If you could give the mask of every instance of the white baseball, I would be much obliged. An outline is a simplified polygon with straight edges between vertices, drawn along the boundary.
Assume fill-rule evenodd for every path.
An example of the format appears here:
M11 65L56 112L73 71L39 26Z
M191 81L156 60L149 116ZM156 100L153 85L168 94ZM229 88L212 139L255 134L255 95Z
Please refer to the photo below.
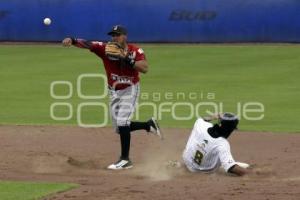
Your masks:
M45 18L43 22L44 22L45 25L50 25L51 23L51 19L49 18Z
M246 163L240 162L236 162L236 164L243 168L248 168L250 165Z

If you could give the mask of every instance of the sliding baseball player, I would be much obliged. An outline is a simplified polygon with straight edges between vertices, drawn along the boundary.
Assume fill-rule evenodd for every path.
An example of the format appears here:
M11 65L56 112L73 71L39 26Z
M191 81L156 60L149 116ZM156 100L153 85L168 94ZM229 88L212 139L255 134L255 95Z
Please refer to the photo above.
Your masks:
M230 145L227 139L236 128L239 122L238 117L231 113L223 113L225 114L220 114L204 119L200 118L195 122L194 127L186 145L185 149L183 153L183 159L184 163L189 171L194 172L213 172L222 167L226 172L240 176L244 175L249 171L245 168L249 167L249 165L245 163L240 163L235 161L231 153L230 149ZM218 119L220 123L214 124L208 122L215 119Z

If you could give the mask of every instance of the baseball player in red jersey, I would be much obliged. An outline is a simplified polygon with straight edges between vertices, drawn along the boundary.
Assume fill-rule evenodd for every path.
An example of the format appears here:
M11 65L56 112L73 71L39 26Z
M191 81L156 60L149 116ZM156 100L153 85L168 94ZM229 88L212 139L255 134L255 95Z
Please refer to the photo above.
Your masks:
M84 48L88 49L102 59L107 76L110 100L110 112L113 125L116 131L120 135L121 149L121 155L118 161L108 166L108 169L116 170L123 169L128 169L133 167L132 163L129 158L130 143L131 137L131 132L137 130L142 130L142 129L155 134L161 137L160 129L157 122L153 117L149 120L145 122L138 122L130 121L138 101L140 91L139 80L139 72L144 73L148 72L148 64L143 50L135 45L127 43L127 31L125 27L120 25L115 25L109 33L113 41L107 43L96 41L88 41L83 39L71 38L65 38L63 41L63 46L69 46L73 45L80 48ZM108 53L111 43L117 44L118 47L122 50L121 53L116 56L112 56Z

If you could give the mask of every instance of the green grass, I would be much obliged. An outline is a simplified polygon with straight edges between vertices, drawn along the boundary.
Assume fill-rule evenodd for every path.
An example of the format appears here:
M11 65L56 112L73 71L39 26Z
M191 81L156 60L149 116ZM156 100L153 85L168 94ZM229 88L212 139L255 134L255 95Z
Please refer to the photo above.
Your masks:
M300 105L300 70L299 66L300 60L300 48L296 45L147 45L143 45L150 67L149 73L141 76L142 92L147 92L151 95L146 101L153 102L158 105L166 101L165 92L174 95L169 102L189 102L195 107L199 102L215 102L225 111L238 112L238 105L244 106L248 102L258 102L264 105L264 119L257 121L246 120L244 115L241 115L240 130L287 132L300 132L300 127L298 123L298 109ZM90 102L107 102L107 98L102 100L84 100L79 98L76 92L76 80L79 75L85 73L104 73L101 61L94 55L86 50L75 48L64 48L57 45L0 45L0 52L1 57L0 74L1 85L0 90L1 97L0 102L1 111L0 124L77 124L76 110L79 103ZM66 100L56 100L50 97L50 83L56 80L70 81L73 85L73 97ZM56 121L50 118L50 105L55 102L69 102L73 106L74 114L70 120L62 121ZM174 120L169 112L162 112L161 127L191 127L197 116L194 112L192 119L183 121ZM83 107L83 123L90 123L102 122L104 117L102 108L97 109L89 107ZM84 94L89 95L101 94L104 85L97 79L85 79L83 84ZM140 119L144 120L152 115L152 109L144 107L140 114ZM181 116L188 116L187 107L176 107L176 115ZM68 110L58 106L54 115L63 117L68 114ZM55 87L55 94L66 95L66 87ZM203 106L196 112L200 115L205 114L207 109L213 111L211 106ZM197 98L188 98L188 94L197 92ZM186 99L180 96L176 97L177 92L185 94ZM206 97L211 93L215 95L212 100ZM161 94L161 100L157 100L156 94ZM171 105L163 107L171 110ZM251 114L256 117L259 114Z
M52 183L33 183L15 182L11 182L1 181L0 184L0 199L3 200L37 200L42 198L52 193L60 192L65 191L76 187L78 186L74 184Z

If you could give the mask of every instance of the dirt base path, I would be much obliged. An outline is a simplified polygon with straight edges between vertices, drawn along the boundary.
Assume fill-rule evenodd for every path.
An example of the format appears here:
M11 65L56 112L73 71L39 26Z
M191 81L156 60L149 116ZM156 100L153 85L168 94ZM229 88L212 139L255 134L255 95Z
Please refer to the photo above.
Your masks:
M119 199L142 200L206 199L219 200L229 199L234 200L242 199L253 200L298 200L300 196L300 155L300 134L283 134L242 132L234 133L229 140L234 158L238 161L254 164L255 173L241 178L229 176L221 171L213 174L191 174L182 166L169 166L170 161L181 161L181 154L190 132L188 129L167 129L163 130L166 136L165 141L160 141L157 137L140 132L133 133L132 139L131 158L134 164L133 169L118 172L106 170L107 165L117 160L119 153L119 138L117 134L113 133L111 128L87 129L75 127L55 126L0 126L0 180L7 180L53 182L69 182L81 184L79 188L47 197L45 200L115 200Z

